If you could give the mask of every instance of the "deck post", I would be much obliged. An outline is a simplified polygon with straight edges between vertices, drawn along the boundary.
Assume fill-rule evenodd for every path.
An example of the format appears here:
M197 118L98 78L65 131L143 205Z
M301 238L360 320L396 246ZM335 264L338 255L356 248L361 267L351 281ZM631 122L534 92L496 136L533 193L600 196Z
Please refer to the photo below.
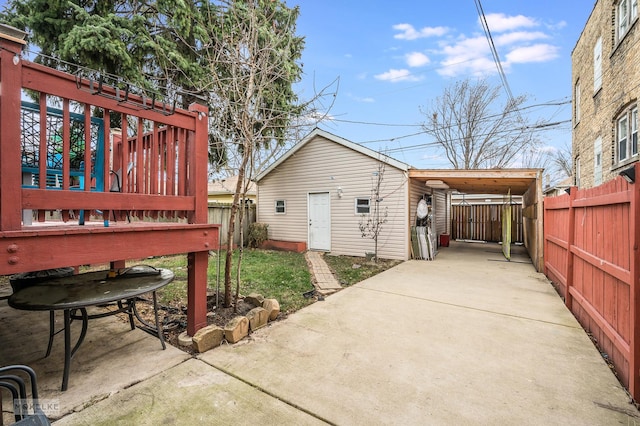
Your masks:
M0 24L0 80L2 84L2 95L0 99L0 126L2 130L0 134L0 184L0 231L21 230L22 212L22 205L21 190L22 186L21 163L21 130L20 121L22 78L22 62L21 53L25 42L23 38L27 35L22 31Z
M207 169L208 161L201 160L208 157L208 110L206 106L196 104L192 104L188 110L196 113L196 129L188 136L187 157L190 165L187 192L195 196L195 211L190 213L188 219L189 223L207 223L208 219L207 196ZM205 251L188 253L188 283L187 334L193 336L197 330L207 325L207 284L208 252L215 247L207 247Z

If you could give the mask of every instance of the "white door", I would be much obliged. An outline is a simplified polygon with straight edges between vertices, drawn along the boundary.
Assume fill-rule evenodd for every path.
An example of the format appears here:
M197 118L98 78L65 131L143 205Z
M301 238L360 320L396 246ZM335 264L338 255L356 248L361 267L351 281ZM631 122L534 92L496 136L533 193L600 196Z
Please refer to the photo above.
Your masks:
M330 251L331 246L330 207L330 195L327 191L326 193L310 193L308 200L309 246L309 250L317 250Z

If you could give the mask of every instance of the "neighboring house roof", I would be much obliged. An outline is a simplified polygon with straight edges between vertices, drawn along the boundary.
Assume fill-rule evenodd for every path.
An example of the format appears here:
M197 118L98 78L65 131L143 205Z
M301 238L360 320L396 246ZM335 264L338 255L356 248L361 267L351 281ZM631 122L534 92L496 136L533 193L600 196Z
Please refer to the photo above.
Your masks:
M234 194L237 186L238 180L238 175L232 176L212 182L208 182L208 195ZM256 195L256 185L254 181L250 181L246 195Z
M384 154L375 151L320 129L316 128L299 142L261 173L257 176L256 181L259 181L280 165L318 135L326 139L360 153L391 166L404 171L407 171L412 167L407 164L394 159Z

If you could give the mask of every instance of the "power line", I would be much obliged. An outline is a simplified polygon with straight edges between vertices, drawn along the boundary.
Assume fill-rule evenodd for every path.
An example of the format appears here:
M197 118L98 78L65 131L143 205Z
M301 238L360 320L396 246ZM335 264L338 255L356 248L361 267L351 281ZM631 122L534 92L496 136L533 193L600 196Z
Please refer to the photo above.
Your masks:
M334 118L330 121L351 124L356 124L376 126L387 127L422 127L422 124L413 124L391 123L373 122L357 120L350 120ZM569 96L556 100L542 103L534 104L511 110L510 113L523 111L534 108L552 106L560 106L570 104L572 102ZM502 115L502 113L498 113L486 117L487 119L500 116Z
M526 130L534 132L540 132L544 131L553 130L560 127L561 125L571 123L571 120L565 120L552 123L547 123L534 126L526 126L522 128L510 129L504 130L496 133L496 134L505 133L509 133L513 131L522 130ZM441 142L434 141L403 147L387 149L386 152L390 153L393 152L414 150L434 146L439 146ZM418 135L416 134L412 135L409 135L406 137ZM426 132L421 132L418 134L423 134ZM488 136L486 135L477 135L480 136ZM463 139L457 139L459 141Z
M496 48L489 28L483 8L480 0L475 0L476 8L486 37L499 74L510 101L514 104L514 98L504 71Z

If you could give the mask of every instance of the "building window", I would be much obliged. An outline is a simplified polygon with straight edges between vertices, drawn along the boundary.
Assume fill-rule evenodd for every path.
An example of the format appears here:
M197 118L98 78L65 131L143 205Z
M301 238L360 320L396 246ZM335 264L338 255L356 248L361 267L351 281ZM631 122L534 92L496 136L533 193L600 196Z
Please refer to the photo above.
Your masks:
M576 155L575 162L575 170L574 183L576 187L580 188L581 172L580 157Z
M600 89L602 85L602 39L603 38L599 37L594 47L594 93Z
M621 40L626 34L634 21L638 15L638 0L620 0L617 7L616 12L616 25L617 41Z
M602 140L599 136L594 143L594 185L600 185L602 182Z
M634 107L626 111L618 118L616 128L616 137L617 159L618 162L622 162L638 154L638 143L637 139L638 135L638 109L636 105Z
M355 203L355 213L358 214L369 214L370 212L370 199L368 198L356 198Z
M637 155L638 153L638 109L636 106L631 113L631 143L632 155Z
M285 200L276 200L275 203L275 213L278 214L285 214L286 212L286 204Z
M578 80L575 85L574 98L574 125L577 125L579 123L581 114L581 102L580 87L580 83Z

